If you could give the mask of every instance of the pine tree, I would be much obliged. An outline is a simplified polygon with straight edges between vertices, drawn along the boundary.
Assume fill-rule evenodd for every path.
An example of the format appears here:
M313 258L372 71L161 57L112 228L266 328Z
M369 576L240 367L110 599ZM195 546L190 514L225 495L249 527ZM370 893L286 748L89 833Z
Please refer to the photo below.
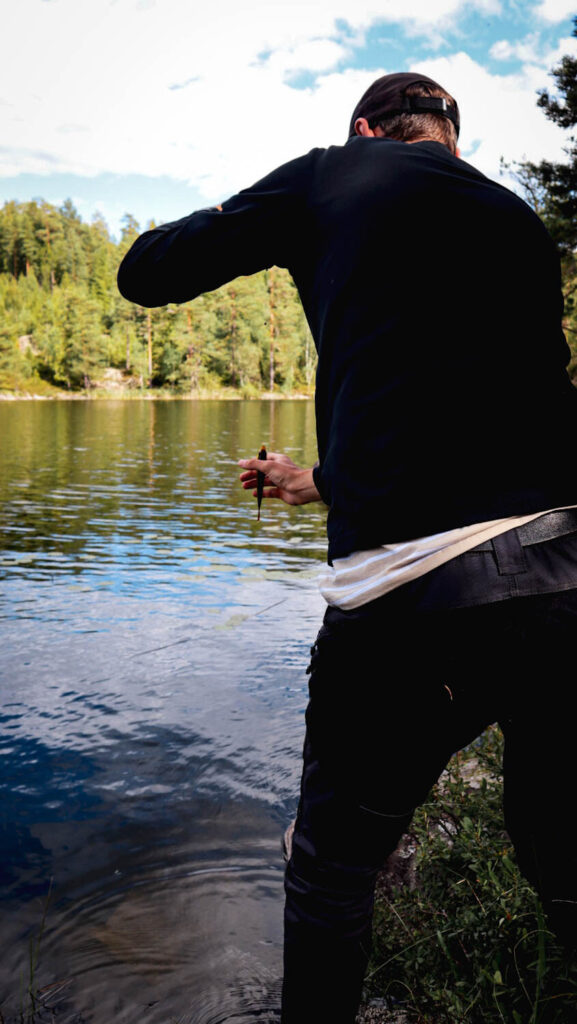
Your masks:
M570 368L571 375L577 379L577 257L577 140L574 130L577 125L577 57L565 56L551 73L555 82L556 92L552 95L546 89L539 93L538 104L548 118L564 130L570 132L565 150L568 159L564 162L542 161L538 163L524 162L517 165L516 175L525 192L526 197L542 218L561 252L565 309L564 327L573 355ZM577 16L574 20L573 36L577 36Z
M527 162L519 165L525 174L528 186L532 186L541 206L540 213L553 237L564 255L572 255L577 245L577 139L573 133L569 136L566 151L568 160L564 162L542 161L538 164ZM551 73L556 85L556 95L551 95L546 89L539 93L538 106L544 110L546 116L561 128L569 131L577 126L577 57L565 56ZM573 36L577 36L577 16L574 21Z

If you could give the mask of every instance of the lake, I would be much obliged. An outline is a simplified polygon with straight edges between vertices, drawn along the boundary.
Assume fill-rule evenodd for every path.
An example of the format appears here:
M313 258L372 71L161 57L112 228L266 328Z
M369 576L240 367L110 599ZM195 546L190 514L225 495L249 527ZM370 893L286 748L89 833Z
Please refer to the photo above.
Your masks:
M32 966L37 1020L103 1024L209 1024L275 1020L281 970L283 879L280 839L296 808L307 689L308 652L324 610L315 579L325 555L325 512L319 504L293 509L276 502L264 503L261 523L256 522L256 500L239 486L237 458L256 454L262 443L304 465L315 461L314 405L309 401L134 401L0 402L1 588L0 778L1 796L0 1020L16 1022L33 1007L27 989Z

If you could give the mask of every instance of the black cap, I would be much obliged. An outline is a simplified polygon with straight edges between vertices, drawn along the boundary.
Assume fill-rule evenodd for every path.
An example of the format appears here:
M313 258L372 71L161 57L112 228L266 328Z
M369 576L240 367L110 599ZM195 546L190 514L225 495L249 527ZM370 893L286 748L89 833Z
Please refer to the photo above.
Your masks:
M441 89L437 83L425 75L407 72L390 74L377 79L366 91L355 108L350 122L349 137L355 136L355 122L360 117L366 118L369 124L404 113L427 113L446 117L452 121L459 135L460 119L457 103L452 107L444 98L414 96L408 97L404 94L408 86L419 84Z

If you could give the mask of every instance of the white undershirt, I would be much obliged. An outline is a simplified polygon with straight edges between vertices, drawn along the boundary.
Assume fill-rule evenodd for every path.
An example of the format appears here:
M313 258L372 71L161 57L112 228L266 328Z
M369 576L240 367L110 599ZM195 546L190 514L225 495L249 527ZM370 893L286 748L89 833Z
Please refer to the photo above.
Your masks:
M558 509L550 509L545 511L522 516L509 517L475 524L428 536L394 544L386 544L374 549L355 552L344 558L335 560L333 566L326 565L319 578L320 593L329 604L345 610L357 608L426 573L455 557L500 534L529 522ZM571 509L577 506L564 506Z

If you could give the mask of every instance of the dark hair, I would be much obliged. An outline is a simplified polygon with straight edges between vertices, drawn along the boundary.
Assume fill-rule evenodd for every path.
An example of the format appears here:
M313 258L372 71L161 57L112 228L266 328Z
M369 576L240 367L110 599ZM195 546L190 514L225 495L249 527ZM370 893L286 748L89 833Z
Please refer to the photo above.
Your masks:
M455 153L457 146L457 132L453 123L445 116L429 113L400 113L390 117L378 118L369 121L370 128L380 127L384 135L399 141L409 142L427 138L432 138L447 146L451 152ZM456 102L452 96L441 87L427 84L422 82L409 85L404 92L407 97L433 97L446 99L449 106L456 109Z

